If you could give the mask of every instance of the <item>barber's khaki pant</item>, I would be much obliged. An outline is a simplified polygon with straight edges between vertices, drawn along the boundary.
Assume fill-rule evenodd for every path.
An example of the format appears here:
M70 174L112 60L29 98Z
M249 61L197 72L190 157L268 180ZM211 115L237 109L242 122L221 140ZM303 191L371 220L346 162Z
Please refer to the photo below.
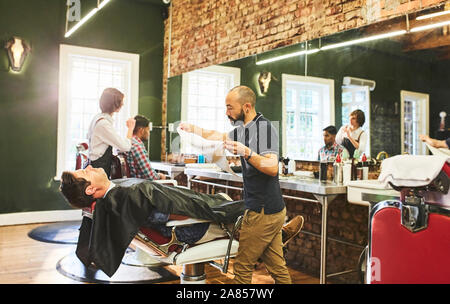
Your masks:
M246 210L242 223L239 240L239 247L233 268L235 276L234 283L241 284L250 284L252 279L253 270L259 258L263 261L268 271L274 279L276 284L291 284L291 279L283 255L281 230L286 214L286 207L277 214L264 214L264 209L259 213L250 210Z

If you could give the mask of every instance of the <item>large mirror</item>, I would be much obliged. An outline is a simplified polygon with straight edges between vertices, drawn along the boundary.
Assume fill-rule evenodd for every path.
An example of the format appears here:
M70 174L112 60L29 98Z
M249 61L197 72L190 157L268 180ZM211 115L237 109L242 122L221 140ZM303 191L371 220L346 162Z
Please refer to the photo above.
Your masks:
M405 153L414 154L424 154L429 153L418 138L418 134L428 134L434 138L446 120L438 115L442 112L450 113L450 14L428 18L419 18L441 10L443 6L432 9L392 19L388 21L314 40L273 50L216 66L187 73L169 79L167 115L169 123L187 119L206 128L225 130L231 128L225 115L224 97L228 89L237 84L250 86L257 95L256 110L279 126L281 155L298 160L317 160L318 151L324 144L321 130L329 125L335 125L338 129L349 122L349 113L355 109L363 109L366 119L363 129L369 134L365 154L374 157L384 150L390 155ZM173 134L167 137L167 150L171 152L170 142Z

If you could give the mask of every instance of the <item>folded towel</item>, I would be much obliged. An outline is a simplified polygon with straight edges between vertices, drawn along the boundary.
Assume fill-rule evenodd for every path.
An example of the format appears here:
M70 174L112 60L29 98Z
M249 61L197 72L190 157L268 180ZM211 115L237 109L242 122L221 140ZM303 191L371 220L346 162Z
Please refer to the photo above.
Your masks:
M446 162L450 162L450 157L439 155L398 155L393 157L383 160L381 167L381 171L378 180L386 184L390 182L396 186L417 187L427 185L437 177Z

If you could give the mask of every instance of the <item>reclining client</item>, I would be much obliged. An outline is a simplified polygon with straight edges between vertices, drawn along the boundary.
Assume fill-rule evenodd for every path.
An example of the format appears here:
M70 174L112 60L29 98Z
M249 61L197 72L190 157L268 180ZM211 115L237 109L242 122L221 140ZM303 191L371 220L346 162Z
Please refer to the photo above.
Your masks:
M225 225L234 223L238 217L244 213L244 201L231 201L221 194L212 195L199 193L189 189L173 187L147 180L133 178L113 180L109 180L103 169L89 166L84 169L69 172L67 171L62 173L60 190L71 206L75 208L89 208L95 201L95 207L88 248L77 248L77 257L88 267L92 262L106 274L112 276L120 265L123 255L140 227L150 227L159 231L166 236L170 235L170 231L165 225L171 214L180 215L206 220ZM210 223L199 223L191 226L180 227L176 228L176 236L180 241L192 244L200 240L209 228ZM299 230L288 223L283 228L285 238L291 238L293 233L297 234Z

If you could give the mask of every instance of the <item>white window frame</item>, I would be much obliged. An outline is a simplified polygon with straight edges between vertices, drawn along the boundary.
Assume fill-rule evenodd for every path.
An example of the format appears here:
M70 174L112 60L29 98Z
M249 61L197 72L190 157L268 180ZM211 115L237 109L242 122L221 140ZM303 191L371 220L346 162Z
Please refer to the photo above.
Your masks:
M364 91L367 97L368 109L367 111L364 111L365 119L365 123L363 127L361 128L368 134L367 139L366 146L364 152L366 156L372 155L371 154L371 132L370 128L371 124L370 114L371 104L370 90L368 86L362 86L353 85L349 86L342 86L342 94L345 92ZM342 106L343 108L344 104L342 101Z
M128 99L130 103L130 112L133 117L138 113L139 89L139 55L137 54L98 49L60 44L59 89L58 112L57 153L57 163L55 180L59 180L62 172L68 168L64 168L65 160L66 142L65 138L68 128L67 111L69 76L68 64L70 55L77 55L91 57L105 58L109 59L127 61L131 64L130 79L130 87L131 93Z
M401 121L400 120L401 130L401 154L405 153L404 144L405 137L404 134L404 122L405 118L404 107L404 101L408 98L418 102L420 102L421 112L421 129L423 130L423 134L429 134L429 94L402 90L400 91L401 101L401 113L400 117ZM425 143L421 143L420 155L424 155L428 154L428 149Z
M203 71L219 73L226 74L232 74L234 77L234 86L240 85L240 77L241 73L240 68L223 66L216 65L197 70L198 71ZM188 97L189 94L188 89L189 77L189 73L184 73L182 79L182 92L181 115L181 121L187 121ZM225 99L223 102L225 103ZM226 115L224 112L224 116Z
M328 86L329 90L328 95L329 96L328 109L324 108L325 113L324 113L323 117L329 116L329 125L324 125L322 129L330 125L335 125L335 102L334 83L334 79L319 78L317 77L305 76L286 74L282 74L282 156L286 158L286 143L287 139L286 132L287 119L286 106L287 101L286 98L286 86L288 81L305 82L317 84L324 85Z
M204 71L209 72L224 74L232 74L234 80L233 84L231 88L235 87L240 85L241 70L240 68L224 66L216 65L197 70L193 72L200 72ZM187 121L189 104L188 106L189 98L189 77L191 72L183 74L182 80L181 113L181 121ZM183 140L180 143L180 151L185 151L186 144ZM225 100L222 100L225 109L223 115L226 116Z

